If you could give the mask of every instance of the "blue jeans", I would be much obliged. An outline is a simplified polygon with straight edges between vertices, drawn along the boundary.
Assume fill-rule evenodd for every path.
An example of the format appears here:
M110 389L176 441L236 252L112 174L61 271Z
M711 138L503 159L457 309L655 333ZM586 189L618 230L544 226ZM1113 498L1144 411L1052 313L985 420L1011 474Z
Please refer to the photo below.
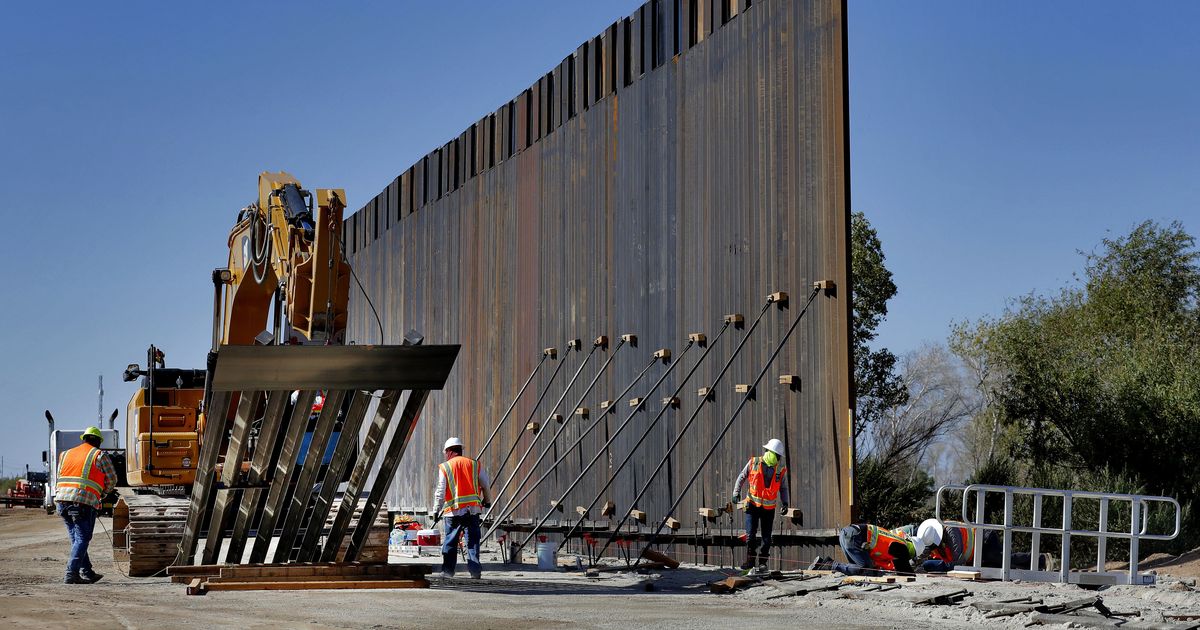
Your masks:
M874 564L871 559L868 551L863 549L862 546L866 539L866 531L857 525L851 525L839 530L839 543L850 564L833 563L832 570L848 575L882 575L880 571L874 570Z
M92 537L97 513L95 509L86 505L77 503L57 502L58 512L66 525L72 545L66 572L66 576L78 576L81 570L91 572L92 566L88 553L88 547Z
M465 531L466 536L467 562L468 570L472 576L480 576L482 568L479 557L481 538L481 516L477 514L466 514L458 516L446 516L445 536L442 547L443 562L442 567L443 572L449 575L454 575L457 562L459 541Z
M757 562L764 565L768 560L773 529L774 509L766 509L748 504L745 515L745 529L747 533L747 556L757 555ZM759 536L761 536L761 547L757 545Z

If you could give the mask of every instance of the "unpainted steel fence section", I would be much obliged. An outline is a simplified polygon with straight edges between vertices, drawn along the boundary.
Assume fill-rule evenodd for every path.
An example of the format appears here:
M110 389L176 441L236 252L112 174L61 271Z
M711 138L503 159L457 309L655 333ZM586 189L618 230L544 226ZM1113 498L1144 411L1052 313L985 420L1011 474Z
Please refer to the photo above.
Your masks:
M264 561L272 538L277 538L273 562L354 561L362 549L430 391L442 389L458 355L459 345L435 346L223 346L217 356L207 416L208 420L176 565L216 563L229 530L226 564L239 564L245 549L250 551L249 563ZM318 390L326 396L306 450L301 446L310 417L309 410ZM333 506L335 488L349 472L348 486L322 546L320 538ZM244 479L241 474L251 429L260 425L259 441ZM360 430L373 402L375 410L364 441L359 445ZM374 483L364 498L360 497L377 459L381 457ZM293 413L287 415L284 400L296 392ZM273 467L269 451L282 439L282 446ZM261 510L257 531L251 536L252 513ZM337 423L343 425L335 444L329 445ZM405 390L409 393L398 418L396 412ZM327 449L332 451L325 472L321 472ZM349 527L353 514L360 509L356 527ZM235 414L228 413L234 399L238 400ZM391 440L384 438L393 426Z
M1179 503L1171 497L981 484L961 485L950 484L940 487L936 495L935 515L942 520L943 493L962 492L962 522L980 530L1001 531L1003 555L1000 568L982 566L983 535L975 535L972 569L984 577L1098 585L1109 584L1152 584L1155 576L1138 572L1138 555L1141 540L1171 540L1178 536L1181 526L1181 511ZM1097 539L1097 558L1095 571L1071 571L1070 543L1073 536L1093 537ZM1058 570L1038 570L1042 534L1061 536L1061 564ZM1127 571L1106 571L1107 547L1109 539L1129 540L1130 561ZM1099 501L1098 529L1077 528L1072 521L1074 506L1077 499ZM1149 532L1149 505L1153 503L1174 507L1174 530L1171 534ZM1031 533L1030 565L1027 570L1012 567L1012 538L1014 533ZM1109 531L1110 508L1114 502L1129 504L1130 528L1128 532ZM1061 527L1046 527L1042 525L1044 500L1048 497L1060 498L1062 502ZM1032 497L1032 523L1027 526L1014 523L1014 499L1017 495ZM988 493L1003 495L1003 523L987 523L986 500ZM975 508L973 519L969 515L972 504Z

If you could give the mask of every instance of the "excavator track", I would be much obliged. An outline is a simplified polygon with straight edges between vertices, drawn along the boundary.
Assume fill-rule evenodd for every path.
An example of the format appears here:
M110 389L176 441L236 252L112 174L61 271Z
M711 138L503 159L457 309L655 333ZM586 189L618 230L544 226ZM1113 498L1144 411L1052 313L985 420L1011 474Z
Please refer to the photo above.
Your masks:
M150 494L123 493L113 510L113 547L114 559L122 570L131 577L148 577L162 574L176 559L187 520L189 500L186 496L165 496Z

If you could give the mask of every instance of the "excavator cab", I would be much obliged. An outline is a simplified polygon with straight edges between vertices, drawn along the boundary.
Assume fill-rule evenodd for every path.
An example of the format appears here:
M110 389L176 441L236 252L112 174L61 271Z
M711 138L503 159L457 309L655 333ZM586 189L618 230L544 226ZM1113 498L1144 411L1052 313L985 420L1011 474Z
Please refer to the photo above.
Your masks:
M185 489L192 485L199 453L199 439L198 422L206 375L205 370L158 367L158 360L153 358L145 371L134 363L127 367L124 377L126 381L141 379L140 386L128 403L126 417L126 477L130 487L175 486ZM156 354L152 346L150 355Z

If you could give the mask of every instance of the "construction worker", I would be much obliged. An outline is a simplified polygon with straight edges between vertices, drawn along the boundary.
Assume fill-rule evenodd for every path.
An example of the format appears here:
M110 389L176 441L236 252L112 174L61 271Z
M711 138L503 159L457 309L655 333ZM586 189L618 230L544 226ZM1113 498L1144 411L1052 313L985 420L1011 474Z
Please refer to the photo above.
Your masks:
M871 524L854 524L841 529L839 533L840 545L849 562L843 564L818 555L809 568L833 570L848 575L882 575L890 572L913 573L913 562L921 556L927 546L927 542L919 537L910 535L900 530L891 530Z
M442 568L442 577L454 577L459 541L465 531L468 569L472 578L480 579L482 567L479 559L481 514L484 507L490 507L489 479L478 462L463 456L463 444L459 438L451 437L444 444L445 462L439 465L439 479L432 504L436 507L434 525L443 517L447 520L442 548L443 563Z
M736 505L739 501L743 485L748 483L745 523L747 535L747 553L741 569L766 572L769 557L773 523L777 506L786 512L789 502L789 496L787 480L787 468L779 461L784 453L783 443L777 439L772 439L762 446L764 450L762 457L751 457L735 481L731 501ZM761 548L757 545L761 535Z
M86 429L80 437L84 443L61 454L59 459L55 498L58 513L65 523L72 544L64 581L67 584L90 584L98 581L104 576L94 572L88 553L88 547L92 536L96 518L104 497L114 490L117 478L115 469L107 454L99 449L103 441L99 428L93 426Z
M935 518L924 520L916 529L916 535L928 543L927 557L921 565L925 572L948 572L960 566L974 566L974 555L976 543L976 528L965 523L953 521L941 521ZM1003 559L1003 542L999 532L994 529L982 532L981 558L980 567L1001 567ZM1011 554L1011 567L1030 568L1032 558L1029 552ZM1047 554L1039 554L1037 570L1052 570L1052 561Z

